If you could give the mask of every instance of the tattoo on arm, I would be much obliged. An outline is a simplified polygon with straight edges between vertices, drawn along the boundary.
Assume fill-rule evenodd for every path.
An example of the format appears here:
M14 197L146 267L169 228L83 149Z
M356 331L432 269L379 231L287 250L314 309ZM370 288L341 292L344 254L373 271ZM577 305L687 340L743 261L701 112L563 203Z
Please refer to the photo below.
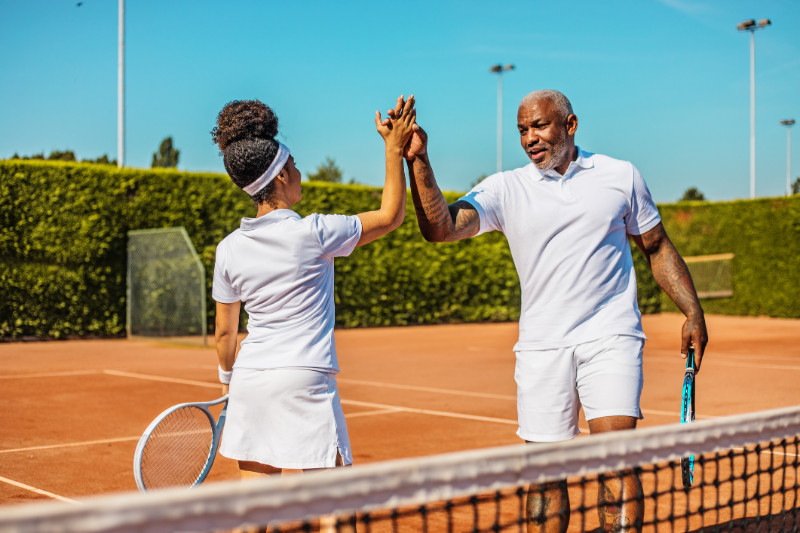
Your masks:
M434 174L427 156L420 156L408 164L410 181L410 187L420 230L428 241L441 242L454 241L470 237L476 234L479 228L479 217L473 206L467 202L460 201L448 206L435 180Z
M665 231L662 224L658 224L655 228L639 236L635 240L647 258L656 281L681 310L685 315L701 310L699 301L688 267L670 240Z

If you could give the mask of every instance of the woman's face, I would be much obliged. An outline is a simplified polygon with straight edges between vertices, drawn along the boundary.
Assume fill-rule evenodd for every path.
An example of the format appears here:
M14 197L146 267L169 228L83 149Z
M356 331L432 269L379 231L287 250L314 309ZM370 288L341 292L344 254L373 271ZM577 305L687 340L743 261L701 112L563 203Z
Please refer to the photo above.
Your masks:
M288 172L287 189L287 193L288 199L292 205L299 202L302 198L302 191L301 184L302 176L299 170L296 168L293 156L290 155L284 167L284 169Z

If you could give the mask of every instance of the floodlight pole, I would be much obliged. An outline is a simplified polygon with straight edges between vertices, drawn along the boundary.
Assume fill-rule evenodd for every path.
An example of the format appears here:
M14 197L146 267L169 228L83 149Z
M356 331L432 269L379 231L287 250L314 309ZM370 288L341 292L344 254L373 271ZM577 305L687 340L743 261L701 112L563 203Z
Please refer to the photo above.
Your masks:
M120 169L124 166L125 130L124 119L125 115L124 110L124 50L125 24L124 22L125 0L118 0L118 94L117 133L117 164Z
M754 35L756 30L764 28L772 24L769 19L760 19L757 24L753 18L742 22L736 26L739 31L750 31L750 138L750 198L755 198L756 171L755 160L755 58Z
M502 93L503 89L502 82L502 75L504 71L509 71L515 69L514 65L510 64L504 65L498 64L490 67L490 72L498 74L497 103L497 171L498 173L502 171Z
M795 119L788 119L784 120L780 120L780 124L787 126L787 159L786 182L786 193L787 197L791 196L792 192L791 187L791 128L795 123Z

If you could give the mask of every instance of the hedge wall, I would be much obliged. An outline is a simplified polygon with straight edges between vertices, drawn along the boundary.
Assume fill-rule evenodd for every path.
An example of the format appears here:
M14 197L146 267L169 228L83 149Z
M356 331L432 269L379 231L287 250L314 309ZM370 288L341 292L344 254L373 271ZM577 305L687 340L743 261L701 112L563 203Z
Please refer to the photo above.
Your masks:
M255 214L251 200L223 175L162 170L120 169L109 166L69 163L9 160L0 162L0 338L120 335L125 331L126 236L129 230L184 225L207 271L209 325L212 330L214 306L210 297L215 245L238 225L241 217ZM504 237L499 232L456 243L435 245L424 242L417 228L413 207L409 199L406 220L398 230L336 261L337 323L346 327L514 320L519 317L519 284ZM690 255L732 251L736 253L736 294L730 302L708 301L707 310L722 313L798 316L797 269L797 249L799 199L662 206L667 228L682 253ZM371 187L304 182L304 199L295 209L300 213L320 212L352 214L380 206L380 190ZM640 306L644 312L658 312L663 302L639 252L633 253L640 284ZM754 240L746 250L736 236ZM459 195L450 192L449 202ZM776 227L775 220L788 219ZM734 231L725 231L733 223Z
M671 239L683 256L690 256L723 253L735 253L732 264L733 282L733 297L702 300L704 310L708 313L739 315L766 315L776 317L800 318L800 194L790 197L735 201L718 203L690 202L659 206L662 217ZM677 310L674 305L664 294L662 298L662 310L669 311Z
M254 216L252 201L223 175L159 170L122 169L98 165L10 160L0 162L0 338L49 337L123 334L125 330L126 238L128 230L184 225L206 269L209 325L213 331L214 304L210 297L216 243L237 227L242 216ZM406 222L392 234L357 250L350 257L337 260L336 281L337 323L347 327L516 319L519 314L519 286L506 243L500 234L453 245L426 244L417 231L413 208L409 200ZM304 182L304 199L296 208L302 215L312 212L355 213L380 206L380 190L371 187ZM468 283L482 274L483 285Z

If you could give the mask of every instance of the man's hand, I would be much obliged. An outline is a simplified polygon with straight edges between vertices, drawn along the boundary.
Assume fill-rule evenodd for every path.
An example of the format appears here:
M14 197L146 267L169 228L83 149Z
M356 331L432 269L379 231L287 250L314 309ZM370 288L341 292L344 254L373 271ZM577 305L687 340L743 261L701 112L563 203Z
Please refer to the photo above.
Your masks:
M404 158L408 161L413 161L416 157L427 155L427 147L428 137L425 131L418 124L414 124L412 136L404 148Z
M405 146L403 154L404 158L408 161L412 161L417 157L427 155L427 146L428 138L427 134L422 127L415 123L413 125L413 132L411 138ZM395 108L386 111L390 118L383 120L382 125L386 126L390 123L390 119L394 119L396 112Z
M694 364L696 373L698 373L702 362L704 351L708 341L708 337L707 330L703 314L701 313L698 317L693 315L688 317L683 325L682 330L681 356L686 359L690 345L694 347L695 353Z

